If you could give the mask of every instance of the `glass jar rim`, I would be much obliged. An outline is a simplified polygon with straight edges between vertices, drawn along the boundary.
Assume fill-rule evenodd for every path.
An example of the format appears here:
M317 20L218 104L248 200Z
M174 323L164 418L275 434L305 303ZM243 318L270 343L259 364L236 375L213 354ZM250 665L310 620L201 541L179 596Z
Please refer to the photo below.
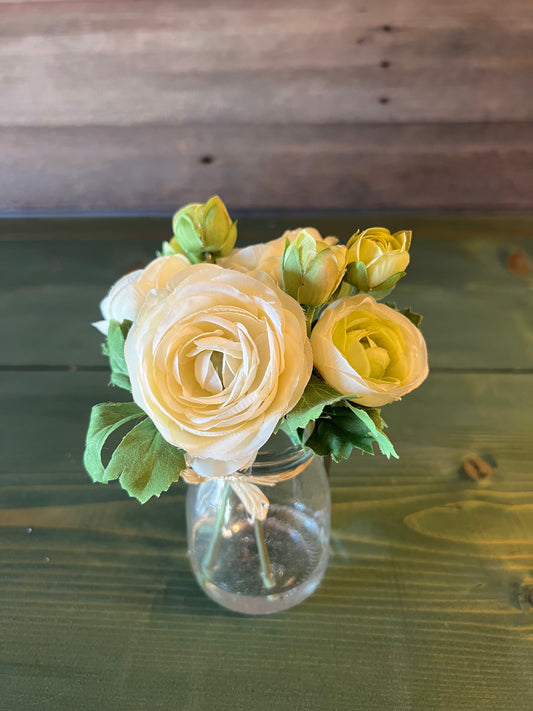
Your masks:
M267 470L271 473L288 471L302 465L314 457L313 451L309 448L296 443L285 433L280 431L271 437L259 451L253 464L254 474L259 474L259 470Z

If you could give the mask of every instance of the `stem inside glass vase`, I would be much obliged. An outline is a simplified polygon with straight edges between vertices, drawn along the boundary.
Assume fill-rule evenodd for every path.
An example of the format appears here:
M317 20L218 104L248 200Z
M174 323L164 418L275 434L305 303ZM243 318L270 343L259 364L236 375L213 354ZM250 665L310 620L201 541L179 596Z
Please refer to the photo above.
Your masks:
M223 488L221 497L213 529L213 533L204 561L204 569L208 576L211 575L219 553L222 537L226 506L231 489L229 482L225 482Z
M219 553L222 540L226 508L231 488L230 482L225 482L223 488L221 497L216 517L213 528L213 534L207 551L204 560L203 566L205 574L210 577L216 564ZM273 573L265 538L263 524L261 520L254 518L254 530L259 559L262 582L265 589L270 590L275 587L276 581Z
M261 520L254 518L254 528L261 569L261 575L264 587L267 589L271 589L275 587L276 581L272 571L271 563L266 545L264 533L263 524Z

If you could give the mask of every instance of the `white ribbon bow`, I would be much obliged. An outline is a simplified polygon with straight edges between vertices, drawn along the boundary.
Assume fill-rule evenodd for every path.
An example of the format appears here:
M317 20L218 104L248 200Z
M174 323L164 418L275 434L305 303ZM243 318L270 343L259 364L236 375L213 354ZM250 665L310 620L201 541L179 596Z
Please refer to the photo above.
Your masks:
M267 517L269 506L269 501L267 497L258 486L273 486L279 482L291 479L299 474L307 467L310 460L306 460L303 464L290 471L275 475L263 476L248 475L238 471L217 477L211 477L199 475L193 470L189 468L182 470L181 477L189 484L199 484L214 478L220 479L229 483L235 493L242 503L250 518L263 521Z

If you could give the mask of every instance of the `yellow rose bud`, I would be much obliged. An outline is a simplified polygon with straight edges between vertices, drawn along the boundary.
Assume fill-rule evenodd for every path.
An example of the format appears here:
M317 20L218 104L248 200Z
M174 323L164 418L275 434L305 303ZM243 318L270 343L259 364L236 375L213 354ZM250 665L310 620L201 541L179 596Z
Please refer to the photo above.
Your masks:
M399 399L420 385L428 374L427 352L424 339L419 329L404 315L364 294L339 300L325 310L314 327L310 338L313 351L314 366L326 382L345 395L352 396L358 404L370 407L378 407Z
M391 234L386 228L371 228L359 233L355 233L348 242L348 266L345 280L356 287L361 291L387 291L393 288L396 283L404 274L410 259L408 250L410 246L412 233L408 231L401 231Z
M204 260L208 254L215 258L220 257L226 257L233 249L237 235L236 223L232 221L223 202L218 196L214 196L206 204L190 204L177 211L172 218L174 236L169 243L174 252L185 254L193 264Z
M284 290L301 304L309 306L317 306L330 300L340 283L344 274L346 265L346 248L342 245L330 245L323 241L319 241L306 230L302 230L292 242L288 240L281 259L281 276Z

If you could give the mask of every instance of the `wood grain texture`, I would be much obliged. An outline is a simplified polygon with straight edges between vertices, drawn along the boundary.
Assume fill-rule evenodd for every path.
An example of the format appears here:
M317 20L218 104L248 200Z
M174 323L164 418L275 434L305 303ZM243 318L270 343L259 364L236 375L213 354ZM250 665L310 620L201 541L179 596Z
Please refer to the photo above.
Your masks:
M533 191L533 124L463 125L337 125L333 126L279 125L201 125L125 127L37 128L0 129L0 148L4 166L0 173L0 210L24 212L55 210L71 212L92 211L171 210L177 205L204 200L209 194L220 193L231 208L343 208L348 210L394 207L403 209L500 208L531 208Z
M401 457L396 463L360 455L334 468L331 480L333 504L331 559L324 581L313 597L292 611L265 618L245 618L220 609L200 592L188 568L184 523L184 487L177 485L166 495L141 507L117 486L91 485L81 465L81 448L90 404L108 397L105 373L8 373L0 377L0 392L5 408L0 415L0 431L10 445L0 464L0 598L0 671L5 709L127 708L132 709L280 709L290 707L298 711L408 709L412 711L529 710L533 701L530 649L533 633L531 603L533 484L530 467L531 375L433 374L420 390L385 413ZM461 461L474 454L492 460L495 475L480 485L460 476ZM20 432L33 432L33 448L23 447Z
M96 317L97 300L115 277L147 260L168 232L169 220L10 220L0 223L0 282L2 331L0 365L0 707L10 711L135 710L306 711L486 711L530 711L533 705L533 678L529 654L533 637L533 479L531 475L532 324L530 314L531 277L509 269L509 249L531 257L531 217L440 217L388 215L385 223L393 229L408 225L416 231L409 277L396 293L426 312L426 328L434 370L420 389L383 411L400 460L356 455L332 470L333 527L330 564L323 582L312 598L288 612L264 618L247 618L223 610L207 599L194 582L186 554L183 485L176 485L159 499L140 506L117 485L92 485L82 466L82 449L91 404L129 395L107 387L107 371L82 372L78 366L97 367L98 336L91 337L88 320ZM356 224L370 226L382 215L242 217L240 234L250 243L277 236L284 228L309 223L345 238ZM478 482L466 474L464 461L483 460L489 475Z
M432 367L528 369L533 366L533 322L531 318L531 294L533 275L521 276L509 270L507 256L521 249L532 262L533 217L497 217L473 218L402 215L356 214L343 216L304 215L281 217L244 217L239 220L239 244L255 243L278 237L285 229L314 224L325 234L336 234L345 242L355 229L381 224L392 229L412 228L415 236L408 276L393 294L401 306L411 306L425 315L423 330L428 342ZM7 222L0 245L0 319L3 323L3 341L0 345L0 365L91 367L106 364L99 350L100 335L89 324L99 318L98 304L112 284L122 274L145 265L153 258L162 241L169 237L170 219L68 220L12 220ZM498 308L488 309L487 304L496 302Z
M531 121L533 113L533 6L518 0L503 5L476 0L468 3L434 1L429 6L417 0L401 0L393 4L338 0L247 2L216 3L211 0L181 3L165 0L85 2L19 3L2 5L0 61L1 125L54 126L202 122L301 123L421 121Z
M32 1L0 2L0 154L0 212L164 210L213 192L221 192L235 208L471 208L531 208L533 204L533 5L519 0L507 2L398 0L388 3L357 0L320 0L232 2L151 0L97 2L86 0Z

